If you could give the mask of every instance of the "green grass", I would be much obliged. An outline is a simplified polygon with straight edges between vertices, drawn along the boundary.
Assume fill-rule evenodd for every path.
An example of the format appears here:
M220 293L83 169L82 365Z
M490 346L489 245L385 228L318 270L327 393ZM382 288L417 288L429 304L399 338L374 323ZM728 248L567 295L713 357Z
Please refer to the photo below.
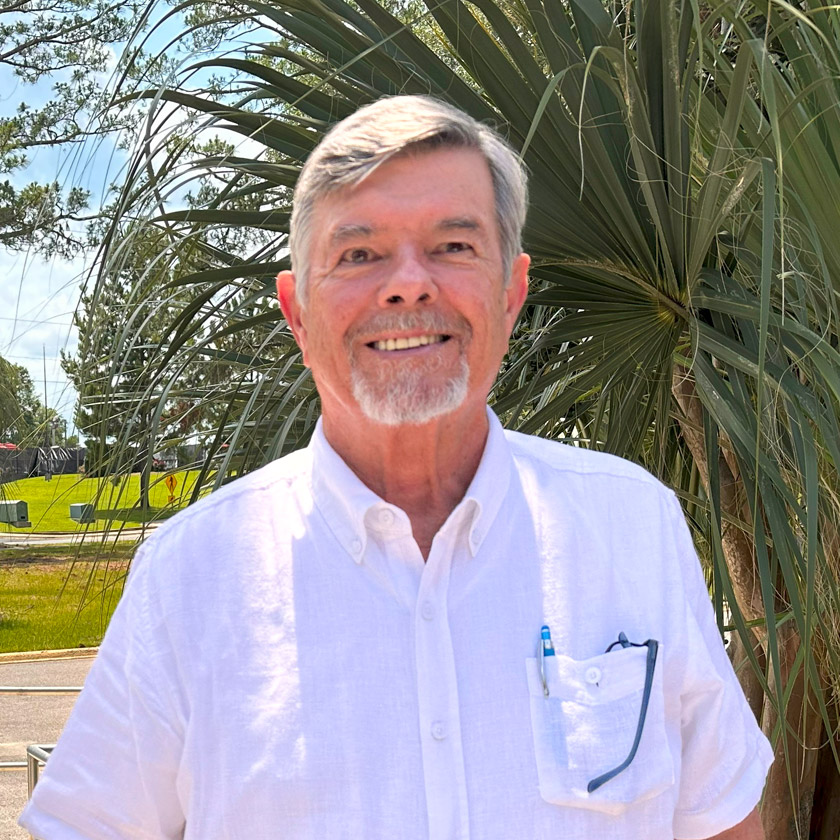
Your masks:
M119 543L20 549L0 549L0 652L60 649L95 646L99 644L122 591L129 561L135 549L135 544Z
M42 477L25 479L0 485L0 500L22 500L28 503L29 518L32 523L32 531L72 533L101 529L139 526L143 523L167 518L186 505L194 483L198 475L198 471L183 471L174 474L178 482L174 495L176 501L169 503L169 492L164 483L164 473L153 473L150 491L150 508L144 511L139 508L139 473L113 480L102 478L86 478L80 475L58 475L47 481ZM69 518L69 504L94 503L96 522L83 526ZM6 523L0 523L0 532L26 533L29 529L17 529Z

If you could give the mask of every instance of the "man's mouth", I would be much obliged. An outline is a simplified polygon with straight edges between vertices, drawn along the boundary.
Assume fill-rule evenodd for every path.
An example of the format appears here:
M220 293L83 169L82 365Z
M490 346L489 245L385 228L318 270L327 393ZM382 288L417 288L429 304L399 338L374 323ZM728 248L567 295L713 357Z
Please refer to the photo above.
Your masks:
M447 334L428 334L408 338L406 337L391 338L370 342L367 346L374 349L382 351L391 351L411 349L432 344L441 343L449 340L451 336Z

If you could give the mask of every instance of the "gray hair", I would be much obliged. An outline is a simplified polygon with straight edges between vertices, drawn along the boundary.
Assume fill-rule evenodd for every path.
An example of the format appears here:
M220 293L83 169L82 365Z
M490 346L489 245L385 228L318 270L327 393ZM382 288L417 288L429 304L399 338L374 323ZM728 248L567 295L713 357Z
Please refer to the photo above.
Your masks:
M514 259L522 250L521 239L527 208L527 176L520 158L497 132L454 107L430 96L403 95L384 98L363 107L331 128L308 158L297 181L290 224L289 246L299 299L305 303L309 267L307 259L312 215L319 199L342 188L358 184L384 162L400 154L439 148L465 148L478 150L487 161L494 189L496 214L502 254L503 276L507 282Z

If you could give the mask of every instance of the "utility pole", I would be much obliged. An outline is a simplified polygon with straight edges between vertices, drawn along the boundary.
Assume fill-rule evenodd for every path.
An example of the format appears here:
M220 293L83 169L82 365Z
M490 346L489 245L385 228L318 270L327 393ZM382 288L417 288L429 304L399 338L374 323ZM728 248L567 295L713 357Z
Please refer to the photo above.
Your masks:
M43 357L43 369L44 391L44 413L45 435L45 440L46 446L50 447L50 434L49 425L47 421L48 417L47 385L46 370L46 363L45 344L42 345Z

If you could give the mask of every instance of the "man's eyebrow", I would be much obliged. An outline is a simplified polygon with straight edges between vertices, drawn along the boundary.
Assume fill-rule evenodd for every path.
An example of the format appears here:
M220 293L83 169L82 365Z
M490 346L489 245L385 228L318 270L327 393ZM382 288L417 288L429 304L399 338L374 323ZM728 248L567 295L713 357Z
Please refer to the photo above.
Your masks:
M465 217L454 217L441 220L436 226L439 230L468 230L481 231L483 227L480 221L473 217L463 216Z
M338 244L351 239L371 236L375 230L371 226L360 224L349 223L340 225L333 230L330 236L330 240L333 245Z

